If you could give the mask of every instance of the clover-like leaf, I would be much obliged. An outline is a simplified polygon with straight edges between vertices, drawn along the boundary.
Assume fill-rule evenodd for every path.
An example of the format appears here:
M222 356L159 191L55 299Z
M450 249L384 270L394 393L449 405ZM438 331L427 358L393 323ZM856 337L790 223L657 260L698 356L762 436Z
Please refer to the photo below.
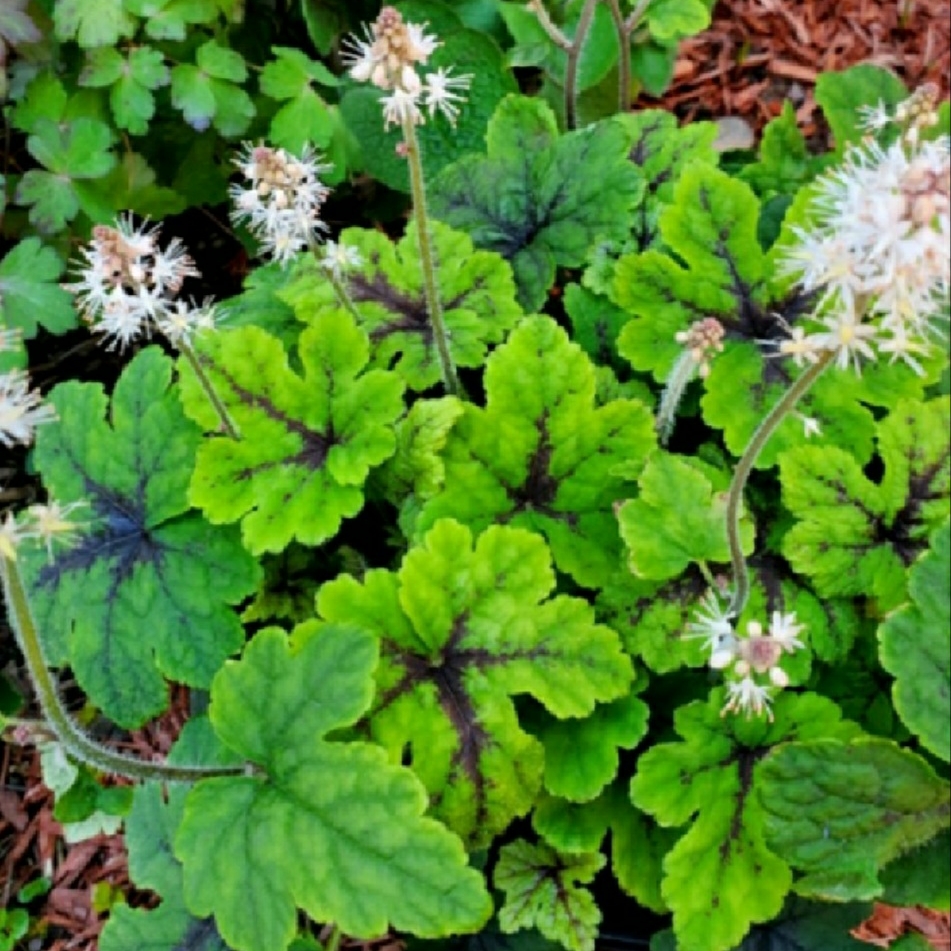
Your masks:
M646 9L646 20L651 35L654 39L662 42L679 41L687 37L703 31L709 26L711 18L711 4L705 0L651 0Z
M862 737L845 742L832 738L790 743L772 752L758 768L758 792L765 819L765 833L770 847L804 874L797 882L798 893L837 901L874 898L883 892L878 873L887 862L926 842L951 824L951 787L919 756L883 738Z
M115 165L115 156L108 151L114 135L107 125L95 119L81 116L60 124L48 119L38 119L27 143L28 151L45 169L31 169L25 173L17 188L16 199L19 203L30 206L29 219L41 232L50 233L63 230L82 208L95 221L111 216L112 208L95 202L95 197L83 188L84 182L104 176Z
M399 572L368 571L361 583L346 575L321 588L317 610L328 621L368 629L380 639L382 656L375 705L370 718L373 735L397 758L408 755L432 797L435 814L466 838L485 844L514 817L529 810L542 781L542 745L520 727L511 695L529 693L557 718L587 716L597 703L618 699L627 692L632 672L615 633L594 623L592 610L584 601L566 596L549 598L555 582L548 550L540 536L514 527L491 526L474 543L468 527L442 519L404 559Z
M318 921L332 921L345 932L369 937L382 934L391 926L428 938L477 929L489 916L492 906L480 873L469 868L461 842L436 821L423 816L427 796L410 770L387 762L386 752L371 744L327 741L326 733L351 724L369 707L378 650L373 636L350 628L326 627L292 653L284 631L271 627L257 634L240 661L224 667L212 684L210 718L223 743L261 769L261 774L201 781L188 793L174 851L183 865L186 905L198 916L212 915L228 945L240 951L283 951L296 932L297 907Z
M246 63L238 52L218 45L213 39L197 49L195 63L181 63L173 67L170 74L172 102L175 107L181 110L186 122L201 133L212 124L225 137L240 135L245 130L255 114L254 104L246 92L235 84L245 80L247 73Z
M125 11L125 0L60 0L53 9L53 18L57 40L74 40L83 48L114 46L120 37L132 35L136 21Z
M84 86L109 89L110 105L117 125L135 135L144 134L155 111L154 90L168 83L169 75L163 56L159 51L147 46L136 46L124 56L114 48L103 47L90 51L86 67L80 77L80 84Z
M522 839L502 846L493 876L494 885L505 893L505 900L499 911L499 925L503 932L509 933L534 926L546 937L561 944L570 951L593 951L601 914L589 890L580 886L590 883L606 861L600 853L588 853L564 855L541 843L533 844Z
M304 370L302 378L289 369L287 355L279 341L252 325L209 336L198 346L198 360L237 426L239 438L212 434L199 449L189 497L216 523L241 521L246 547L254 553L282 551L293 539L313 546L335 535L343 519L357 515L364 503L363 485L370 469L391 456L395 446L393 424L402 411L402 383L397 375L384 370L364 371L368 354L368 339L344 311L332 311L300 335L298 351ZM186 412L209 429L218 426L204 392L182 365Z
M618 510L621 535L629 551L629 567L638 578L664 580L680 575L691 562L729 562L725 517L726 503L722 474L685 458L666 453L657 453L648 462L639 480L640 491L637 498L624 503ZM753 526L748 519L741 522L741 540L744 551L748 554L753 550ZM720 483L715 494L712 479Z
M893 693L895 707L906 726L918 735L925 747L945 761L951 761L951 580L951 528L947 523L932 534L930 549L912 567L909 574L909 594L912 602L891 614L879 628L880 655L883 667L896 677Z
M637 400L615 400L602 406L595 406L595 374L588 358L549 317L539 316L525 319L488 361L485 379L487 407L468 406L449 436L444 453L446 478L441 491L424 504L414 530L420 532L441 517L452 517L478 529L498 520L540 531L547 537L557 566L586 586L599 586L614 572L621 546L612 504L631 492L631 483L656 443L649 409Z
M906 569L927 544L927 535L946 518L951 479L947 433L950 421L948 399L942 398L925 403L903 401L877 426L879 451L885 472L879 485L869 479L853 456L835 447L801 447L782 455L780 467L784 503L798 520L783 539L783 552L797 571L809 577L821 596L865 594L876 598L883 612L905 601Z
M409 388L421 391L441 381L440 368L426 303L415 222L396 245L379 232L360 229L344 229L339 241L359 251L363 264L349 269L341 279L359 314L361 326L370 336L372 365L394 369L404 377ZM500 255L475 249L469 237L438 223L430 225L434 253L438 261L438 289L452 357L458 367L482 367L489 345L498 343L523 314L515 299L515 288L510 267ZM323 271L314 266L279 295L294 307L300 319L318 323L326 312L339 307L332 285Z
M620 122L609 120L559 137L554 115L541 100L510 96L502 101L491 121L487 135L488 156L467 156L444 170L430 188L432 215L470 234L477 246L500 252L513 266L521 303L529 312L540 307L554 279L556 266L579 267L598 239L621 241L629 232L629 210L642 193L642 180L627 158L629 138ZM600 199L605 193L613 195L609 203Z
M662 826L690 825L664 860L661 895L673 912L677 946L685 951L731 951L753 923L770 920L778 913L793 879L789 867L766 846L763 830L764 814L755 794L761 750L783 741L827 736L849 738L859 731L853 724L841 720L837 706L817 694L781 695L775 703L773 721L720 716L725 691L717 688L707 702L696 701L675 711L675 729L684 742L658 744L642 755L630 790L635 806L653 815Z
M189 26L212 22L216 18L218 4L213 0L125 0L126 9L144 19L145 32L151 38L157 40L185 40Z
M44 246L37 237L24 238L13 247L0 263L0 320L5 327L19 330L24 338L34 337L40 324L53 333L63 333L76 325L77 321L70 294L59 285L58 280L65 269L59 255L51 248Z
M170 387L172 364L157 348L147 348L127 366L115 388L110 405L99 385L68 382L55 387L49 397L60 419L38 431L35 460L49 490L59 502L86 501L73 518L83 523L76 544L47 565L44 553L27 555L34 608L51 664L68 664L94 703L119 724L132 728L164 709L167 701L165 678L206 687L224 659L241 645L243 629L230 606L252 591L259 572L233 531L215 529L196 513L188 512L187 487L200 435L182 413L177 393Z

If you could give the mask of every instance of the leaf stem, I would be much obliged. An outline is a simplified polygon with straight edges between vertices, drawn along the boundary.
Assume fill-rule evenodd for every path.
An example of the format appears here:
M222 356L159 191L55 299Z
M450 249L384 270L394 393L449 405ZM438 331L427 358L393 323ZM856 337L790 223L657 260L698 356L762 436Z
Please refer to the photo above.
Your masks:
M744 490L753 466L767 442L779 425L816 381L835 356L835 352L830 350L822 353L816 362L808 367L793 383L783 396L773 407L754 432L735 469L729 491L726 512L726 525L734 579L734 592L729 611L737 619L745 608L749 593L749 574L741 543L739 520L739 512Z
M325 942L323 943L324 951L338 951L342 937L342 932L338 925L335 924L331 926L331 931Z
M54 678L47 665L41 641L34 621L23 581L16 562L0 555L0 579L11 626L25 661L27 670L36 690L40 707L47 724L70 758L81 762L97 771L141 781L194 782L203 778L252 774L253 768L248 764L213 767L190 765L177 766L149 762L113 751L99 744L76 725L61 701Z
M570 130L577 128L577 77L580 59L586 37L591 25L598 0L586 0L581 11L572 43L567 52L564 93L566 128Z
M570 52L573 44L571 40L554 24L541 0L532 0L527 5L527 9L535 13L540 25L553 43L565 52Z
M181 339L178 343L178 348L189 364L196 376L209 401L215 409L225 433L231 438L236 440L241 439L238 430L230 415L200 363L195 352L187 341Z
M628 28L617 0L606 0L617 33L619 49L618 86L618 112L622 114L628 112L630 108L631 68L630 41L631 32Z
M451 356L436 276L436 268L429 227L421 156L415 125L411 116L403 119L402 128L408 164L418 244L426 302L444 386L448 394L462 398L464 394Z

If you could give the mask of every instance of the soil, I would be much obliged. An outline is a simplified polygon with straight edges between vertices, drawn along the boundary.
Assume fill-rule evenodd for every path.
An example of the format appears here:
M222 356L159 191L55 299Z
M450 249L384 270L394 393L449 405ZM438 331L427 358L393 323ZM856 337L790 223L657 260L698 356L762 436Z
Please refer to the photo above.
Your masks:
M716 5L711 29L683 44L671 89L659 101L644 97L637 106L666 106L683 119L735 117L745 120L757 134L788 98L794 103L803 132L812 139L825 135L812 94L818 73L868 61L892 69L912 88L926 81L937 84L942 99L948 97L951 72L951 38L947 0L724 0ZM68 847L52 814L52 796L41 783L38 757L32 749L4 744L0 748L0 908L8 906L23 885L45 875L53 882L48 893L30 905L31 914L44 924L43 936L17 946L19 951L95 951L104 916L98 911L120 896L136 905L155 901L130 885L122 837L103 836ZM893 909L878 905L875 913L854 935L876 947L886 947L906 931L919 932L935 949L951 947L949 918L919 909ZM176 689L170 710L160 719L116 744L145 758L163 757L187 717L187 691ZM81 336L60 342L59 350L35 376L42 389L70 376L70 364L82 360L89 380L89 361L100 360L95 343ZM0 466L0 506L15 503L31 492L23 453ZM16 680L19 674L10 634L0 617L0 667ZM646 946L646 935L631 935L629 947ZM112 372L104 360L104 377Z

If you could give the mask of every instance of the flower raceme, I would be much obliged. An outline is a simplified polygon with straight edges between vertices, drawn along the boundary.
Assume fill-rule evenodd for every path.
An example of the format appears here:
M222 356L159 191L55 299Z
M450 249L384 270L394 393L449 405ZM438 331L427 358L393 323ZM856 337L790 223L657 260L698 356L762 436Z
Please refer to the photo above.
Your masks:
M75 295L81 316L95 332L102 334L112 348L123 349L138 338L150 338L153 330L163 333L176 346L189 338L193 331L214 325L213 311L207 302L200 307L192 307L176 299L186 279L200 275L181 241L175 237L163 250L159 244L160 227L143 224L134 226L131 216L120 216L114 226L96 225L90 243L80 250L81 263L77 269L79 279L65 286Z
M245 224L260 243L262 252L285 266L299 251L311 248L319 239L327 227L320 217L321 209L331 190L319 178L333 166L319 162L318 154L307 146L299 159L291 155L284 149L246 143L235 163L242 173L245 181L229 186L233 203L232 218L237 224Z
M347 38L344 59L350 76L358 82L368 82L387 93L381 100L385 127L409 123L420 126L425 120L423 109L427 110L431 119L439 111L454 125L458 115L459 104L466 100L462 94L469 86L471 75L454 76L449 69L438 68L421 77L416 67L426 65L430 56L441 44L436 37L425 32L425 26L404 22L401 14L393 7L384 6L373 24L364 27L364 38L353 36Z
M779 353L790 356L799 365L818 362L822 353L834 353L837 366L859 370L863 361L872 361L883 355L905 361L918 373L924 372L918 360L944 332L938 323L945 321L951 269L951 141L946 135L934 141L923 141L920 132L935 123L936 117L927 89L892 112L882 106L868 112L865 121L870 131L879 131L898 121L906 126L897 141L885 148L870 138L850 150L842 166L817 180L813 203L818 223L811 229L795 228L796 241L783 263L787 272L794 275L804 291L818 294L817 327L809 334L801 327L789 328L792 336L779 345Z
M709 666L716 670L729 670L734 678L727 681L727 702L721 712L744 713L748 716L765 714L771 720L770 690L784 688L790 681L780 664L783 654L793 653L804 646L799 637L804 627L797 623L794 613L773 612L768 629L764 632L762 624L756 620L748 622L745 637L736 633L730 611L722 608L716 594L711 590L701 602L694 621L689 625L687 637L705 638L704 649L710 651Z

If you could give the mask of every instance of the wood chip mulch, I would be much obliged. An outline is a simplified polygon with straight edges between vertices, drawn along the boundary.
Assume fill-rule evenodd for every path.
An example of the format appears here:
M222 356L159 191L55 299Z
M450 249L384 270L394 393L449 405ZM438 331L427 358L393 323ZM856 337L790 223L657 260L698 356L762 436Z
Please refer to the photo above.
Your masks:
M948 0L722 0L715 9L711 29L683 43L671 89L659 100L642 99L642 105L659 105L674 110L682 119L739 117L757 132L780 111L786 98L796 106L798 120L807 137L818 132L813 87L819 72L843 69L860 62L870 62L893 69L911 89L927 81L937 84L942 98L948 97L951 71L951 35ZM22 885L44 874L52 877L52 889L32 912L42 916L43 935L22 945L23 951L95 951L102 921L92 906L93 891L104 882L128 894L137 903L144 899L129 886L125 851L121 836L103 836L66 848L52 813L51 795L41 783L38 758L32 750L5 746L0 753L0 907L6 906ZM882 948L909 931L917 931L936 949L950 948L948 916L917 909L896 909L881 905L854 936ZM185 718L188 703L184 691L177 691L171 711L149 728L135 734L125 747L145 757L166 754Z
M948 98L951 73L951 12L946 0L730 0L715 5L711 29L682 43L671 89L659 100L642 99L675 111L682 119L743 117L756 132L781 111L784 100L789 99L796 108L800 125L807 139L816 132L816 104L812 92L818 74L866 62L893 70L911 90L928 81L937 85L941 99Z

